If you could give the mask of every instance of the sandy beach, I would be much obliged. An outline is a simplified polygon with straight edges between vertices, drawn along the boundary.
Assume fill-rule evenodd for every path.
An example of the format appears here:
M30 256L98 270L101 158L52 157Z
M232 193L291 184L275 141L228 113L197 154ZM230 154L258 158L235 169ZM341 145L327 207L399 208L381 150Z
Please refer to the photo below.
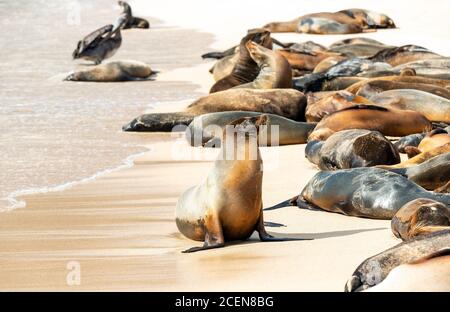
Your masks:
M310 240L272 243L261 243L255 233L249 241L229 244L224 248L192 254L182 254L181 250L202 244L187 239L178 232L174 219L174 211L178 197L188 188L202 181L211 167L216 151L190 147L181 136L169 134L134 134L127 134L123 140L134 140L133 151L124 154L120 159L139 151L147 151L133 159L133 165L72 186L62 191L26 195L19 198L27 206L0 213L0 290L121 291L343 291L345 282L363 260L400 242L391 232L390 221L365 219L324 212L308 211L290 207L265 213L265 221L284 225L266 228L275 235L305 238ZM184 1L150 2L137 0L130 2L136 15L155 19L156 25L189 29L184 36L201 33L187 52L190 60L172 67L162 65L163 71L155 81L159 86L140 86L130 91L131 97L149 98L108 122L119 131L123 123L148 110L150 102L171 101L171 105L156 105L151 112L174 111L190 103L191 98L206 94L213 81L208 71L212 63L200 59L200 53L228 48L238 42L247 29L257 27L274 20L284 20L315 11L330 11L357 6L384 12L395 20L400 28L359 35L398 45L411 43L424 46L439 53L450 56L448 12L450 8L448 1L434 1L432 7L421 1L359 1L304 1L286 9L291 1L248 1L237 11L240 2ZM261 149L264 162L263 198L265 208L299 194L306 183L319 170L304 158L304 144ZM327 45L348 36L318 36L294 34L275 34L275 38L284 41L300 42L310 40ZM145 51L137 53L141 39L134 30L129 42L121 51L124 57L152 62L156 55L146 58ZM80 285L72 285L66 281L73 262L79 264L81 280ZM180 88L188 94L184 99L179 92L171 99L170 88ZM115 89L111 97L125 91L130 82L120 89ZM174 41L166 46L180 55ZM161 49L159 45L145 43L146 49ZM260 2L259 11L250 10ZM109 155L99 155L109 162ZM170 8L177 4L177 13ZM146 147L137 151L138 144ZM164 88L164 92L157 93L158 88ZM147 31L161 31L158 27ZM114 140L112 134L106 139ZM102 96L109 97L105 90ZM220 17L213 14L219 11Z

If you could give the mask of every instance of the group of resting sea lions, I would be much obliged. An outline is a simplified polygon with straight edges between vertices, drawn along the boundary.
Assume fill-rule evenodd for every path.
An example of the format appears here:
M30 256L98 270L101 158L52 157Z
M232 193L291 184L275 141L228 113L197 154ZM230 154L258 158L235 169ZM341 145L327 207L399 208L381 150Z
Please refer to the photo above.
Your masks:
M276 238L266 232L263 211L293 205L303 209L319 210L359 217L391 220L393 234L405 241L364 261L345 285L345 291L357 291L369 288L384 290L450 290L450 87L450 59L417 45L394 46L363 37L341 40L326 47L310 41L301 43L283 43L271 37L271 32L296 32L320 34L341 34L365 32L371 29L395 27L394 21L385 15L361 9L351 9L332 13L309 14L286 23L270 23L263 27L249 30L238 45L224 51L207 53L202 57L218 59L210 71L215 80L209 95L200 98L180 112L145 114L134 119L123 127L124 131L159 132L182 128L190 145L220 148L219 157L203 183L191 188L181 195L176 208L176 223L181 233L191 239L204 242L203 246L190 248L185 253L222 247L229 241L248 239L255 230L262 241L282 241L298 239ZM263 209L262 198L262 159L258 147L305 143L305 157L321 170L303 188L298 196L272 207ZM114 25L107 26L106 36L101 35L102 29L80 41L74 55L98 62L111 55L120 43L120 29L126 19L122 15ZM94 80L101 74L93 74L88 80Z
M142 18L133 16L131 7L126 1L118 1L119 6L123 8L121 15L115 20L114 24L109 24L102 27L89 34L77 43L77 48L72 52L73 59L81 59L91 61L96 65L89 69L71 72L64 80L69 81L83 81L104 82L129 81L148 80L155 72L151 69L149 65L142 62L125 60L109 62L101 64L103 60L110 58L118 51L122 44L122 39L121 30L134 28L147 29L151 26L148 21Z

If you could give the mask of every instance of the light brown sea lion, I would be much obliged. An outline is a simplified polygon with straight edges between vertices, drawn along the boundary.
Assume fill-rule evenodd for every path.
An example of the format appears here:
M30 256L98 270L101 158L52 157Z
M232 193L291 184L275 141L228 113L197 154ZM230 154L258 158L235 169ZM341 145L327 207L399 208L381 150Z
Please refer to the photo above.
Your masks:
M240 119L232 123L236 127L224 129L224 141L221 150L212 170L202 184L191 188L182 194L178 201L176 211L176 223L179 230L185 237L198 241L204 241L204 246L191 248L183 252L193 252L215 248L223 247L227 241L242 240L248 239L254 231L258 232L261 241L282 241L290 239L275 238L267 233L264 227L262 204L262 184L263 172L262 161L256 141L258 129L266 123L266 115L257 117ZM234 146L240 142L241 146Z
M411 62L419 60L423 60L433 58L441 57L440 55L433 52L425 48L419 46L413 45L406 45L398 47L387 48L379 52L370 58L371 60L381 62L385 62L393 66L397 66L402 64Z
M450 276L450 248L447 247L413 262L395 267L381 283L367 290L370 292L450 292L450 279L447 277Z
M450 205L450 194L441 194L428 191L401 175L385 170L374 167L363 167L361 168L344 169L332 171L321 171L311 178L298 196L274 206L264 209L269 210L277 209L291 205L296 206L301 209L318 210L359 217L390 220L400 208L410 201L419 198L428 198Z
M438 122L450 123L450 100L427 92L411 89L398 89L385 91L370 97L370 99L376 105L384 107L405 110L410 110L418 112L425 116L429 121Z
M196 146L202 145L209 147L221 147L221 138L223 130L229 123L240 118L247 117L259 117L261 113L245 111L229 111L225 112L210 113L198 116L190 123L186 132L186 138L191 145ZM306 143L307 137L313 130L316 124L312 123L299 122L277 115L269 114L265 114L267 119L266 123L267 127L267 131L259 132L258 141L259 146L265 146L297 144L302 144Z
M144 114L134 119L123 127L124 131L168 132L172 131L175 126L180 125L188 126L196 116L208 113L226 111L249 111L274 114L299 121L304 121L304 115L306 104L306 98L302 93L292 89L271 89L267 90L249 89L232 89L215 93L200 98L191 104L183 112Z
M328 58L335 53L319 52L300 52L293 50L289 49L281 49L276 51L276 53L281 55L286 58L289 63L293 69L297 69L305 71L313 71L320 62L326 58Z
M419 164L403 168L389 168L389 166L383 167L386 169L406 177L411 181L412 181L424 188L428 190L438 190L442 193L440 189L446 185L450 179L450 153L444 153L431 158Z
M288 61L282 56L252 41L247 41L246 47L252 58L258 65L260 69L258 76L251 82L235 86L234 88L266 89L291 88L292 86L292 70Z
M241 84L243 84L251 82L258 76L260 69L256 62L252 58L246 47L246 43L249 41L253 41L260 44L268 49L272 49L272 41L270 34L267 30L256 29L249 32L241 41L239 47L239 59L233 69L232 73L216 82L211 88L210 93L226 90Z
M421 132L432 130L432 124L422 114L412 111L391 109L370 105L358 105L351 107L342 109L323 118L317 125L315 129L311 134L308 140L325 140L332 134L338 131L349 129L360 129L375 130L380 132L386 136L393 136L398 137Z
M314 68L313 72L316 73L323 72L327 70L341 61L345 60L347 58L344 56L329 56L318 63Z
M429 151L433 149L444 145L450 143L450 134L445 131L446 130L440 129L436 129L426 134L417 147L409 146L405 147L405 151L409 158L411 158L419 154Z
M439 96L450 100L450 90L445 88L429 84L419 83L412 83L393 81L379 80L368 82L362 86L360 88L356 94L365 97L369 99L373 97L382 92L390 90L407 89L419 90Z
M317 101L312 105L308 100L308 105L306 109L305 115L307 122L318 122L324 117L336 111L346 108L354 106L360 104L374 104L365 98L360 96L356 96L351 93L347 91L338 91Z
M360 25L367 25L366 28L396 28L394 21L391 18L384 14L362 9L355 8L349 9L339 11L358 21Z
M443 231L421 236L399 244L378 254L367 259L360 264L345 285L345 291L348 292L360 291L381 283L393 269L403 264L413 263L422 259L450 246L450 231ZM448 270L448 265L445 269Z
M445 88L450 88L450 81L448 80L436 79L417 76L402 76L388 76L372 78L360 78L359 77L360 81L355 83L347 88L346 90L354 94L358 93L359 90L367 84L376 81L388 81L408 83L419 84L425 84L432 85Z
M388 166L385 166L381 165L377 167L381 168L386 169L405 168L417 165L422 163L438 155L444 154L450 152L450 143L447 143L447 144L440 146L437 147L428 151L421 153L407 160L401 162L400 164Z
M156 73L152 70L149 65L141 62L123 60L125 61L113 61L98 65L91 68L70 73L64 80L69 81L80 81L103 82L135 81L142 80L149 80L149 77Z
M391 221L391 229L395 236L405 241L417 236L427 234L438 231L446 230L450 230L450 206L434 200L425 198L419 198L404 205L394 216Z
M268 30L273 33L280 32L294 32L298 31L298 26L304 21L313 18L319 18L326 19L330 22L334 22L343 25L350 25L354 28L358 28L361 33L362 28L358 21L354 19L343 13L320 12L322 13L317 13L307 14L290 21L284 22L273 22L265 25L263 28Z
M380 133L376 131L372 131L361 129L352 129L337 132L332 135L325 141L309 141L305 149L305 157L311 162L315 164L322 170L327 170L346 169L360 167L368 167L383 164L396 164L400 162L400 157L398 152L389 140Z

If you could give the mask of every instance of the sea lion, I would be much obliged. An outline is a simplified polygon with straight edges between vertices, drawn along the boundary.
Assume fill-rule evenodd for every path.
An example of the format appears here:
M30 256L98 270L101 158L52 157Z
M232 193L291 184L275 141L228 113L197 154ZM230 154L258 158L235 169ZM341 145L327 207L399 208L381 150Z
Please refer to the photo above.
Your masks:
M258 117L262 113L239 111L231 111L227 112L221 112L205 114L195 117L186 130L186 137L189 143L194 146L203 145L213 147L220 147L223 131L226 125L235 120L245 117ZM314 128L316 124L312 123L297 122L293 120L273 114L265 114L267 119L266 123L267 127L267 131L265 131L263 140L258 140L259 146L264 146L298 144L305 144L309 134ZM272 126L278 126L275 133L271 132ZM272 143L272 136L274 136L275 141Z
M428 198L450 205L450 194L441 194L428 191L398 174L375 167L346 169L332 171L321 171L311 178L300 194L292 199L266 209L271 210L293 205L303 209L322 210L352 216L377 219L391 219L399 209L407 203L418 198Z
M353 129L338 132L332 135L325 141L309 141L305 149L305 157L311 162L317 165L322 170L327 170L346 169L360 167L368 167L383 164L396 164L400 162L400 157L397 151L390 141L385 138L380 132L361 129Z
M128 21L128 18L126 14L122 14L117 19L113 25L107 25L100 28L90 34L83 39L79 41L76 48L72 54L73 59L83 59L93 61L97 65L101 63L105 59L112 57L120 47L122 42L121 29Z
M246 47L247 42L252 41L272 50L272 40L268 31L255 29L251 31L243 38L241 40L239 47L239 59L233 68L232 73L216 82L210 89L210 93L226 90L241 84L252 82L258 76L260 69L257 63L254 61Z
M262 180L263 174L262 161L256 141L258 129L266 123L266 115L256 117L239 119L231 124L235 126L232 131L227 127L224 134L224 140L219 157L215 162L212 170L202 184L189 189L180 196L176 209L176 223L179 230L183 235L190 239L204 242L203 247L193 247L183 252L193 252L215 248L223 247L227 241L242 240L248 239L254 231L258 232L261 241L282 241L291 239L274 238L266 232L264 226L262 204ZM234 147L237 142L243 143L238 147Z
M395 236L405 241L417 236L427 234L438 231L446 230L450 230L450 206L434 200L423 198L419 198L406 204L396 213L391 222L391 229Z
M420 236L406 242L403 242L391 248L365 260L358 267L347 282L345 286L345 291L348 292L360 291L376 285L382 282L393 269L403 264L411 263L436 252L442 249L450 247L450 231L441 231L432 234Z
M273 33L280 32L294 32L299 31L298 26L306 20L309 20L313 18L320 18L325 20L329 23L336 23L344 26L339 27L345 27L345 25L350 25L352 26L347 28L352 29L358 29L362 32L362 28L358 21L352 18L345 14L341 13L322 12L320 13L315 13L304 15L293 20L285 22L272 22L262 27L268 30Z
M389 109L372 105L356 105L332 113L321 120L317 125L315 129L311 134L308 140L325 140L335 132L348 129L360 129L375 130L380 132L386 136L392 136L399 137L407 135L431 130L432 126L431 122L427 120L424 116L417 112L405 110Z
M419 60L423 60L433 58L441 57L440 55L433 52L423 47L414 45L406 45L398 47L389 47L379 52L373 56L368 59L378 62L384 62L389 64L393 66L397 66L402 64L411 62Z
M309 97L308 98L308 103L305 114L306 120L309 122L318 122L324 117L336 111L346 108L354 106L360 104L374 104L365 98L360 96L356 96L349 92L345 91L340 91L332 93L332 94L314 102L314 104L310 104Z
M344 56L330 56L328 57L327 57L321 61L314 67L313 72L314 73L318 73L327 71L330 68L340 62L346 59L348 59Z
M304 71L313 71L318 64L323 60L332 56L332 55L339 56L334 53L323 52L319 51L320 52L314 52L304 51L300 52L290 48L286 49L281 49L276 51L276 53L282 55L288 61L292 68Z
M428 59L415 61L399 65L394 67L393 71L400 71L406 68L414 69L417 75L428 77L430 78L443 79L450 80L450 58L446 57L437 57Z
M394 21L389 17L387 15L363 9L353 8L354 9L349 9L338 11L345 14L352 18L357 20L361 25L367 25L366 28L396 28Z
M339 40L333 43L328 48L332 49L336 47L349 45L358 44L378 45L379 46L386 46L385 44L381 42L374 39L363 37L353 37L355 38L351 38Z
M325 35L334 34L349 34L360 33L364 30L361 26L354 24L347 24L338 22L334 20L328 18L316 17L310 17L306 18L302 18L299 22L296 30L298 33L319 34Z
M123 131L171 132L175 126L180 125L188 126L196 116L208 113L226 111L249 111L274 114L299 121L304 121L304 115L306 104L306 99L304 95L296 90L288 89L256 90L258 89L232 89L215 93L200 98L191 104L182 112L144 114L134 119L123 127Z
M450 143L447 143L447 144L440 146L437 147L425 152L419 154L407 160L403 161L399 164L387 166L383 165L378 166L379 168L388 169L388 170L398 168L405 168L420 164L438 155L444 154L450 152Z
M439 193L450 193L450 181L448 182L444 185L443 186L438 188L434 190L434 192Z
M447 247L439 250L418 260L411 263L401 265L392 269L384 280L379 284L366 290L370 292L450 292L450 279L447 277L450 276L450 248Z
M144 63L135 61L113 61L98 65L91 68L70 73L64 80L69 81L81 81L104 82L133 81L146 80L155 73L150 67L150 66Z
M218 60L213 66L210 70L210 74L211 72L215 81L218 81L222 79L231 74L235 66L239 60L240 55L239 54L239 49L238 47L236 53L224 57Z
M118 4L123 7L123 14L126 14L128 19L127 23L122 26L122 29L139 28L143 29L147 29L150 28L150 23L145 19L138 17L133 16L131 7L130 6L127 2L123 1L118 1Z
M438 155L421 163L416 165L403 168L394 168L384 167L386 169L406 177L411 181L412 181L424 188L428 190L435 190L440 188L447 184L450 179L450 152L444 154Z
M394 145L400 153L406 153L405 148L409 146L412 146L417 147L425 136L427 134L425 133L416 133L418 134L413 134L400 138L399 140L394 143Z
M339 53L349 58L352 57L370 57L383 50L388 46L384 45L366 44L361 43L357 44L342 45L330 48L326 51L330 52Z
M252 59L256 62L260 69L259 73L253 81L235 86L234 88L266 89L291 88L292 86L292 70L288 61L282 56L252 41L248 41L245 46L249 52Z
M425 135L424 137L417 146L418 147L412 146L405 146L405 153L411 158L419 154L429 151L433 149L444 145L450 142L450 134L443 129L435 129Z
M450 123L450 100L427 92L411 89L397 89L395 90L388 90L375 95L369 98L375 105L390 108L415 111L422 114L430 121Z

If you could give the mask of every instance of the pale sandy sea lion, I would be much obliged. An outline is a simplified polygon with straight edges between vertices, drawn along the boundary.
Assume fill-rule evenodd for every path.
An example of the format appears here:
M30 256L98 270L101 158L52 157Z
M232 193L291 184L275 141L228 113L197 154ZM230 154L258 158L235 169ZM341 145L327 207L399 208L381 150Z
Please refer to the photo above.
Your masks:
M195 118L189 125L186 133L186 137L189 143L194 146L202 145L210 147L221 147L221 136L226 125L235 120L245 117L258 117L262 113L239 111L230 111L228 112L220 112L201 115ZM270 114L265 114L267 119L266 124L268 129L264 133L264 139L258 141L260 146L267 146L278 145L301 144L306 143L307 137L313 130L316 124L312 123L298 122L281 116ZM272 133L271 126L279 126L273 131L277 132ZM272 135L274 139L272 143Z
M183 252L193 252L222 247L229 241L242 240L248 239L254 231L258 232L261 241L282 241L291 239L275 238L267 233L264 226L262 203L262 182L263 174L262 161L256 141L258 129L266 123L266 115L257 117L239 119L231 124L236 125L232 133L225 130L224 140L219 157L216 161L212 170L202 184L191 188L182 194L178 201L176 211L176 224L181 233L188 238L198 241L204 241L204 246L191 248ZM239 135L243 136L243 146L236 147L235 145L239 140Z
M349 9L338 11L345 14L352 18L356 19L362 25L367 25L366 28L397 28L394 22L391 18L384 14L372 11L356 8L352 8L354 9Z
M317 125L315 129L311 134L308 140L324 140L334 133L342 130L353 129L364 129L378 131L387 136L401 137L406 135L428 131L432 130L432 124L421 114L413 111L403 110L391 109L370 105L357 105L337 111L323 118Z
M385 62L393 66L397 66L403 64L415 61L441 57L440 55L433 52L423 47L418 46L414 45L405 45L399 47L387 48L379 52L370 58L371 60L379 62Z
M405 241L417 236L418 236L444 230L450 230L450 206L434 200L422 198L419 198L406 204L396 213L391 222L391 227L395 236Z
M369 98L375 105L390 108L415 111L422 114L430 121L450 123L450 100L424 91L411 89L396 89L382 92Z
M395 267L405 264L412 263L450 246L450 231L443 231L421 236L406 242L404 242L365 260L355 271L352 276L347 282L345 286L345 291L348 292L360 291L381 283ZM448 264L445 269L448 270Z
M346 169L360 167L368 167L383 164L389 165L400 163L400 157L397 151L390 141L377 131L372 131L361 129L353 129L338 132L332 135L325 141L309 141L305 149L305 155L308 160L317 165L322 170L327 170Z
M141 62L133 61L113 61L98 65L91 68L71 73L63 80L70 81L80 81L103 82L135 81L144 80L149 80L149 77L156 73L152 70L149 65Z
M269 89L265 90L251 89L232 89L215 93L200 98L191 104L183 112L144 114L134 119L123 127L124 131L168 132L172 131L175 126L180 125L188 126L196 116L208 113L227 111L246 111L275 114L298 121L304 121L304 115L306 104L306 98L302 93L292 89Z
M329 18L315 17L307 17L300 20L296 29L298 33L317 34L327 35L334 34L346 34L360 33L364 30L362 27L356 24L351 24L341 23L337 21L333 20Z

